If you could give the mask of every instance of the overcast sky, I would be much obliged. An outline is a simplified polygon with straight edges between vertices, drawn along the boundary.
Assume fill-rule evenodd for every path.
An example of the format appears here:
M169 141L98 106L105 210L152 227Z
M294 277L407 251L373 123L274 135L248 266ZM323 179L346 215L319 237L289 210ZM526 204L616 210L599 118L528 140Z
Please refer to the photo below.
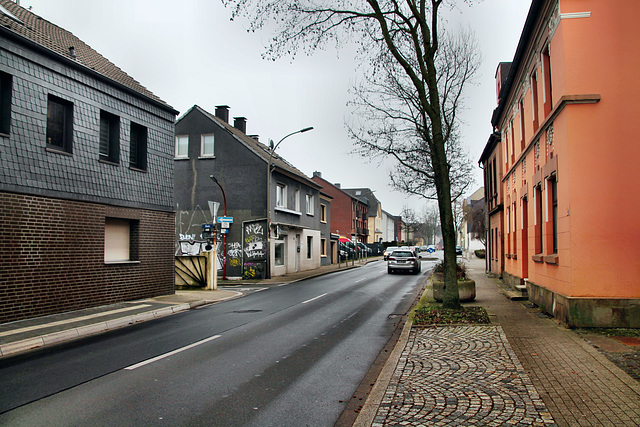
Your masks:
M312 125L313 131L293 136L280 145L278 153L309 176L319 170L328 181L341 184L343 188L367 187L373 190L387 212L398 216L405 205L420 212L428 201L418 198L408 198L389 187L388 166L372 163L350 153L353 147L344 127L349 97L348 90L357 80L357 70L350 50L318 52L310 58L301 53L295 60L284 59L274 62L260 59L270 34L247 32L248 22L230 20L230 13L216 0L19 0L22 6L73 33L177 110L182 114L195 104L212 113L217 105L230 105L230 117L247 117L247 134L258 134L261 142L277 141L290 132ZM460 6L449 14L451 24L469 26L475 31L484 60L474 86L469 88L463 120L463 140L475 165L491 132L490 118L496 103L494 74L498 62L512 61L530 4L530 0L479 0L470 8L459 0ZM480 168L478 170L472 192L482 185Z

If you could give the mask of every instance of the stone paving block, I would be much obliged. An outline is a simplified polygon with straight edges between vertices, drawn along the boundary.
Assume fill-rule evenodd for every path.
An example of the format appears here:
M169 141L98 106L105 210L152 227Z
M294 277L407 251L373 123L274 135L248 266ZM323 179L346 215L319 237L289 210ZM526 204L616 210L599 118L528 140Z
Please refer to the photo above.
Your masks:
M401 425L419 426L424 425L555 425L545 405L510 347L500 326L474 325L413 329L372 426Z

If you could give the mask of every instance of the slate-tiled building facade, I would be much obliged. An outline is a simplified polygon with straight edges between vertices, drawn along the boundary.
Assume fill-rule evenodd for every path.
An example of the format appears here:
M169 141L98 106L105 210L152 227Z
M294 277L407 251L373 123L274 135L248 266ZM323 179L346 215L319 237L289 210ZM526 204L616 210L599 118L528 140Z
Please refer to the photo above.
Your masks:
M0 323L116 302L173 293L173 136L176 111L76 37L10 1L0 0L0 210Z
M226 194L227 216L234 218L229 227L226 242L226 260L221 259L225 251L222 239L218 239L218 268L225 264L228 279L249 278L265 278L268 267L272 276L321 267L322 240L331 238L321 231L322 215L319 186L300 171L287 162L276 153L271 160L271 225L267 228L267 164L269 160L269 149L256 138L246 135L246 117L234 117L233 125L229 123L229 106L216 106L215 115L196 105L179 118L176 124L175 179L176 229L176 255L197 254L202 246L202 224L213 223L208 201L221 203L217 214L222 217L224 200L220 189L210 178L213 174ZM191 252L190 241L197 246ZM330 198L325 198L324 205L330 204ZM267 267L267 256L271 261Z

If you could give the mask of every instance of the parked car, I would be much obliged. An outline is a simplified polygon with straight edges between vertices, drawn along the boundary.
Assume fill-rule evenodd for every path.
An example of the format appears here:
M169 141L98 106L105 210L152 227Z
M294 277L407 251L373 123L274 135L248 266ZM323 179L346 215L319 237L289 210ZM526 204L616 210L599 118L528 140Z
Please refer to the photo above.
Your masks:
M462 247L460 246L456 246L456 255L463 255Z
M390 246L385 249L383 253L384 260L387 261L390 254L395 250L401 249L399 248L401 247Z
M400 249L392 251L388 258L388 273L393 273L399 270L408 270L415 274L421 271L421 262L415 251L410 249Z

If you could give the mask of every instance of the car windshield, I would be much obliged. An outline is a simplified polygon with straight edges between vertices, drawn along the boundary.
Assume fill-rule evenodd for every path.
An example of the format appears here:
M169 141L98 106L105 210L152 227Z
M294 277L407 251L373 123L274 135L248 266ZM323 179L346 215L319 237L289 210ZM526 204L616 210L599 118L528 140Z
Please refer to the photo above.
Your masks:
M413 255L413 253L409 251L394 251L392 254L392 256L397 257L412 257Z

